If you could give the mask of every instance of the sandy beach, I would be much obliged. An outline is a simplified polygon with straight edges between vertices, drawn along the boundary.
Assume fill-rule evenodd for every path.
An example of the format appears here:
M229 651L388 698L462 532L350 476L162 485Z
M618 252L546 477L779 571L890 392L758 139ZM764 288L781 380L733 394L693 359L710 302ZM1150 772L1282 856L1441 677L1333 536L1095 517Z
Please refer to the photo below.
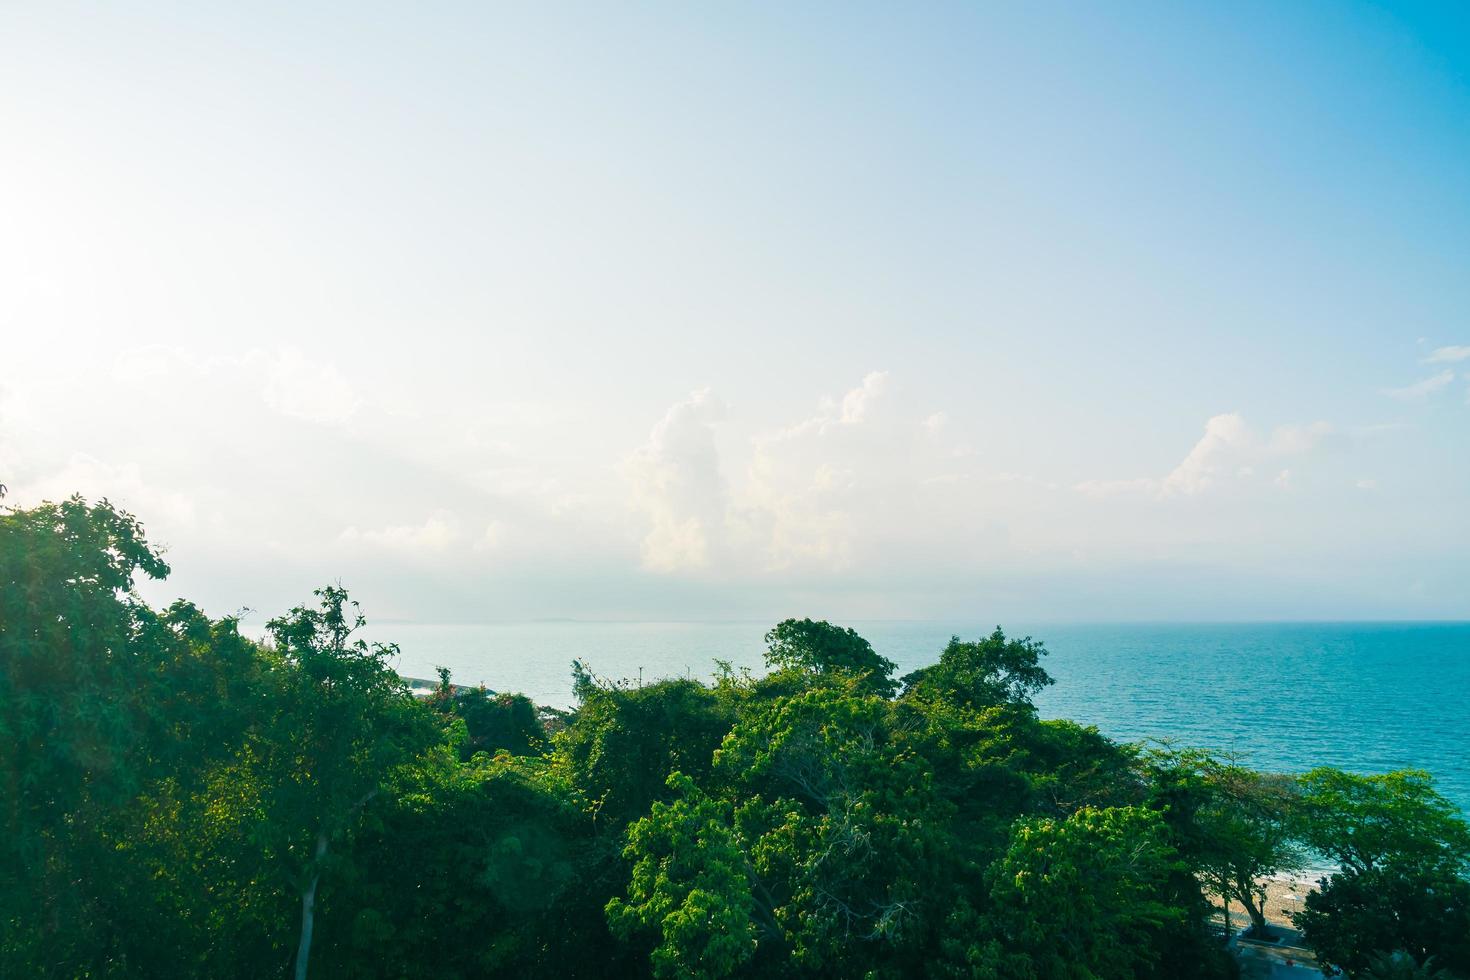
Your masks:
M1317 890L1318 879L1326 872L1301 872L1303 873L1277 875L1266 880L1265 914L1270 923L1289 927L1293 925L1291 915L1302 908L1306 895ZM1233 926L1239 928L1248 923L1249 917L1243 906L1237 900L1230 903L1230 918ZM1206 893L1218 909L1219 896L1207 888Z

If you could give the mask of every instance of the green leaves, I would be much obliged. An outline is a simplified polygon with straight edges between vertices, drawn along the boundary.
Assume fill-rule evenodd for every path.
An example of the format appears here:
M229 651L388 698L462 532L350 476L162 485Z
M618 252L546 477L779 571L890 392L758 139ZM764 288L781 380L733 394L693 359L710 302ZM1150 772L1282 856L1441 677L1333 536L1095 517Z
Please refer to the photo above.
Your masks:
M977 957L1001 977L1133 978L1157 956L1151 936L1182 913L1160 900L1164 884L1178 862L1158 814L1133 807L1102 809L1083 808L1064 820L1031 819L1018 822L1012 832L1010 846L990 871L990 913L984 918L994 938Z
M676 770L702 780L709 772L713 753L735 721L731 707L701 684L687 680L666 680L640 687L588 686L574 723L555 737L554 765L585 797L594 808L600 821L616 835L631 821L648 812L651 801L670 799L666 778Z
M765 657L767 666L777 670L807 671L820 675L845 675L857 681L862 690L887 697L894 693L896 685L891 676L896 667L894 663L876 654L869 643L850 628L837 627L825 621L787 619L777 625L764 636L768 647Z
M577 710L552 716L522 696L441 686L420 703L390 668L397 648L362 640L363 614L338 585L268 624L265 646L182 600L158 613L131 592L136 577L168 571L131 516L76 499L0 517L0 974L278 976L291 962L300 922L315 922L314 971L332 976L925 976L1103 978L1229 975L1205 928L1200 878L1257 907L1261 877L1291 867L1303 842L1344 864L1298 920L1325 961L1354 971L1391 950L1463 973L1470 958L1470 829L1421 772L1366 776L1319 769L1296 781L1191 752L1149 754L1068 722L1039 720L1030 699L1048 682L1041 644L996 632L970 643L953 638L935 664L909 674L897 699L892 664L849 628L789 619L768 634L770 675L757 679L727 670L713 689L691 680L609 684L576 667Z
M1307 844L1351 870L1368 871L1386 864L1460 869L1470 862L1470 827L1452 804L1434 790L1429 773L1413 770L1402 770L1375 776L1360 776L1329 768L1318 768L1302 776L1301 832Z
M352 836L350 861L325 883L314 970L341 977L598 976L619 955L604 922L603 905L620 883L616 850L604 847L573 789L551 771L544 759L481 755L462 765L454 753L437 750L409 772L395 795L374 808L377 820L367 822Z
M161 578L169 569L145 538L140 523L104 500L95 506L77 498L0 515L0 783L0 972L28 973L36 957L78 963L95 954L92 925L98 917L98 894L77 884L92 879L112 856L103 837L110 816L150 780L167 773L169 761L151 736L170 725L165 713L175 704L187 708L199 692L176 682L169 672L183 645L131 591L138 575Z
M1470 975L1470 881L1445 869L1389 864L1365 870L1351 869L1332 876L1320 891L1309 894L1296 922L1321 964L1361 976L1373 960L1399 953L1418 965L1432 960L1452 976Z
M1257 929L1265 929L1266 877L1300 869L1306 859L1297 834L1300 797L1297 781L1291 776L1262 773L1200 753L1187 753L1175 764L1194 767L1196 796L1193 805L1196 849L1191 853L1195 870L1224 902L1240 901Z
M792 962L812 970L859 970L876 964L909 962L945 905L943 898L957 864L952 828L953 807L935 793L923 759L897 737L895 704L883 698L822 687L753 707L716 754L716 775L736 806L736 825L760 885L757 894L771 929L763 941L789 950Z
M754 904L746 871L746 860L730 824L729 808L702 794L688 777L674 772L666 782L678 797L671 803L654 802L650 815L631 824L625 856L634 863L626 901L615 897L607 904L607 917L615 933L631 941L646 933L655 939L650 958L656 977L718 978L731 975L755 953L756 929L750 918Z
M1341 863L1342 870L1325 881L1322 891L1310 895L1295 921L1322 962L1354 973L1364 970L1372 958L1403 951L1420 965L1432 957L1449 971L1470 974L1470 824L1434 789L1429 774L1411 769L1366 777L1322 767L1302 776L1301 833L1308 844Z
M1028 637L1018 640L1009 640L999 626L991 635L973 642L965 642L953 636L936 664L911 673L902 679L905 697L946 700L966 707L978 709L1005 704L1030 705L1031 697L1054 681L1039 663L1046 652L1043 644Z

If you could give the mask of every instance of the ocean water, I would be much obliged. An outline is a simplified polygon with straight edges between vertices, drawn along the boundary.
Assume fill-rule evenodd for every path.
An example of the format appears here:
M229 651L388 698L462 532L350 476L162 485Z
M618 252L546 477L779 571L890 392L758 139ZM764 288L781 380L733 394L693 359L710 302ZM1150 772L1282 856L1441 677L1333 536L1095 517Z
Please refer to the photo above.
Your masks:
M1297 773L1323 763L1365 773L1413 766L1431 772L1444 794L1470 814L1470 623L1267 623L1259 624L1024 624L1007 632L1043 639L1049 652L1043 664L1057 681L1036 699L1043 717L1074 719L1125 741L1156 740L1239 753L1256 768ZM570 661L580 659L598 675L615 678L711 677L716 658L759 671L766 624L743 622L671 623L540 622L519 624L436 625L389 623L372 626L368 637L400 644L399 671L407 676L431 678L437 665L451 668L455 681L524 693L542 704L564 706L571 701ZM849 623L904 672L934 662L950 635L975 638L993 627L975 622L891 622Z

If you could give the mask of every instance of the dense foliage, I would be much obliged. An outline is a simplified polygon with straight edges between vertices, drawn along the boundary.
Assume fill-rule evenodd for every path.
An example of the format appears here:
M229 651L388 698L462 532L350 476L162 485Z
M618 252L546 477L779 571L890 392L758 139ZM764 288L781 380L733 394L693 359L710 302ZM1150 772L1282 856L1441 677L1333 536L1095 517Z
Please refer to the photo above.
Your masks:
M1232 977L1236 968L1213 924L1221 896L1240 902L1256 929L1265 928L1263 878L1299 867L1308 849L1341 864L1297 921L1326 964L1354 975L1470 976L1470 829L1422 773L1267 775L1205 753L1119 745L1090 728L1039 718L1030 698L1049 683L1042 644L1002 633L948 644L934 664L904 676L851 629L794 619L773 627L763 677L724 669L717 681L607 682L574 664L575 709L553 712L516 695L441 683L421 699L391 670L395 649L358 640L362 614L338 586L269 623L263 643L181 601L159 612L136 597L135 580L169 571L134 519L107 504L73 500L0 514L0 975L77 977L234 976L446 977L935 977L1020 978Z

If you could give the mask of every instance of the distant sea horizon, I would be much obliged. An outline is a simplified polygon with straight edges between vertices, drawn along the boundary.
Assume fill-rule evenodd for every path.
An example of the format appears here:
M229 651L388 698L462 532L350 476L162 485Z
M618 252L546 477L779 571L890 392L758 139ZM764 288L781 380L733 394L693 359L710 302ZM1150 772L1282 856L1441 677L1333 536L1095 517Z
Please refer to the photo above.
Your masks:
M1441 793L1470 814L1470 620L1280 621L1244 622L1025 622L1004 625L1008 635L1038 638L1049 650L1043 664L1057 682L1035 698L1040 715L1092 725L1121 742L1163 742L1237 754L1255 768L1296 773L1323 764L1365 773L1412 767L1431 772ZM367 638L400 645L396 669L405 676L432 678L438 666L449 667L456 682L525 694L539 703L565 708L572 700L570 663L576 658L600 677L649 682L664 677L713 678L717 659L759 674L768 623L753 620L617 621L544 619L537 621L435 624L380 620L367 627ZM992 622L956 620L845 620L904 673L934 662L952 634L971 639L994 630Z

